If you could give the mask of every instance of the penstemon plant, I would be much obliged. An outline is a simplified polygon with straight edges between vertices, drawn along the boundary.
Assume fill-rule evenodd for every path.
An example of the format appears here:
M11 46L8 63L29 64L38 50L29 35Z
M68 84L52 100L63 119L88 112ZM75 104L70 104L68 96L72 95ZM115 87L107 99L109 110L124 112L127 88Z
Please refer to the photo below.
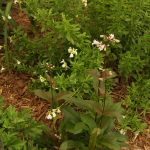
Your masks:
M114 123L115 119L120 120L122 109L120 104L114 104L111 100L111 98L107 92L105 86L105 82L106 80L115 76L114 72L107 69L102 68L102 64L105 66L101 60L96 66L94 61L90 62L86 59L86 55L82 55L85 51L80 51L78 54L78 49L70 47L68 49L68 60L61 60L62 73L61 78L59 74L55 78L58 91L63 91L55 94L55 100L57 101L58 107L49 111L46 118L53 122L53 128L56 133L56 122L61 118L62 114L64 115L63 119L60 123L58 140L59 140L61 150L73 149L74 148L91 150L89 149L106 149L119 150L126 138L117 131L113 131L114 127ZM113 34L106 36L101 34L102 41L93 40L92 46L97 46L92 51L94 50L93 54L96 61L98 54L105 59L105 55L110 53L109 52L108 48L110 48L112 44L119 43L119 40L116 39ZM36 91L36 94L46 99L46 95L49 93L42 94L42 91ZM98 71L98 66L101 66L100 71ZM75 107L69 107L74 103ZM95 64L96 69L93 69ZM74 76L73 80L70 79ZM87 66L86 65L87 62L89 62ZM76 77L80 75L80 78ZM62 104L60 106L60 100ZM78 80L76 83L75 79ZM98 52L97 48L100 50ZM62 86L63 82L65 84ZM84 137L84 140L81 139ZM79 64L79 68L77 67ZM88 77L86 80L86 76ZM80 84L77 83L80 82Z

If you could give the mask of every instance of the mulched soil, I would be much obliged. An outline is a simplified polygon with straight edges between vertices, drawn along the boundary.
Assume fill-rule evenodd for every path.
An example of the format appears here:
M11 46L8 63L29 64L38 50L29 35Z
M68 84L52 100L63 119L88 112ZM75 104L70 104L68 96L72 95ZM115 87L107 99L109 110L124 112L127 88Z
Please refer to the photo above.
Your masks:
M46 119L45 118L49 108L50 108L50 104L47 102L37 97L30 92L28 90L28 85L30 81L30 76L26 74L14 72L5 72L0 74L0 92L1 90L0 96L1 94L4 98L6 107L11 104L15 106L17 110L19 110L23 108L30 108L33 114L33 119L34 117L37 121L41 121L45 123L49 126L50 124L50 122Z

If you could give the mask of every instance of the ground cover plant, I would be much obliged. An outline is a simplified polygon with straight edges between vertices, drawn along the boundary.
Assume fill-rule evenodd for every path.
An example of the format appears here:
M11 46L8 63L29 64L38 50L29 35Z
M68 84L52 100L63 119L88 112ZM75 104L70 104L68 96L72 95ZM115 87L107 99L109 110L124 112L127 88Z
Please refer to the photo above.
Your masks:
M44 127L40 126L38 130L38 123L34 131L37 130L39 135L38 140L31 137L24 138L25 135L21 136L17 131L12 130L13 126L9 129L5 124L8 118L2 115L4 122L1 123L2 129L2 134L7 134L11 140L11 133L17 141L18 146L9 145L8 139L1 139L3 148L14 149L31 149L30 146L34 149L55 149L66 150L70 149L93 150L101 149L105 150L119 150L121 147L126 146L127 134L130 133L137 135L143 132L148 126L142 118L146 116L149 112L150 106L150 70L149 66L150 60L150 48L149 44L150 40L150 13L149 9L150 5L150 0L133 0L132 2L128 0L71 0L73 1L65 0L9 0L5 2L1 2L0 10L1 18L0 23L2 27L0 31L1 39L0 43L1 55L1 73L6 70L13 70L24 73L28 73L31 77L31 81L28 87L29 91L48 102L51 106L44 116L51 122L50 130L51 134L49 136L45 133ZM126 95L122 100L116 101L112 100L112 90L119 84L125 85L127 90ZM1 105L0 111L4 114L13 113L19 116L19 120L24 121L23 112L18 112L11 106L4 110ZM23 13L26 19L26 25L16 19L15 13L18 13L19 19ZM48 136L49 140L46 143L42 141L43 136ZM27 126L32 122L25 120ZM20 131L25 132L24 126Z

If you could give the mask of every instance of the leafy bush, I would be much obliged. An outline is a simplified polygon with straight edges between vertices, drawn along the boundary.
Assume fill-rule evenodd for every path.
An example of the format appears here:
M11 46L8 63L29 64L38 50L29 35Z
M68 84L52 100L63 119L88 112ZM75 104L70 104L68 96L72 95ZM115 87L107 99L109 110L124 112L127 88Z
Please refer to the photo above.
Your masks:
M34 145L36 145L35 141L41 136L43 131L44 131L45 126L33 120L29 112L29 110L22 110L19 112L18 113L14 107L10 105L8 108L4 109L3 106L3 101L1 96L0 99L0 128L1 126L0 133L1 137L0 138L1 143L0 147L2 150L5 149L10 149L17 150L24 149L29 149L29 147L34 148Z

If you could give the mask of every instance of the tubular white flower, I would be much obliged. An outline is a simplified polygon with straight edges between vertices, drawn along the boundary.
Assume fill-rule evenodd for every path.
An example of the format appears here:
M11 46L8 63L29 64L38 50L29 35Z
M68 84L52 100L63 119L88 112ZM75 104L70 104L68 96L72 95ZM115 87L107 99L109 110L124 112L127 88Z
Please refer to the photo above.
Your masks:
M69 47L68 52L70 55L69 57L72 58L75 56L73 55L77 55L77 49Z
M96 46L100 44L100 42L94 39L92 45L96 45Z
M64 59L61 60L63 61L59 62L62 64L62 68L67 69L68 69L68 66Z
M83 5L86 7L87 7L87 0L82 0Z
M10 21L12 18L9 14L7 17Z
M18 0L14 0L14 4L17 4L18 2Z
M113 40L115 38L114 35L115 34L111 34L108 36L109 40Z
M96 46L101 52L102 50L106 51L107 47L107 45L102 43L102 41L98 42L100 41L94 40L93 41L92 45L96 45Z
M20 65L22 63L18 60L16 60L18 65Z
M0 70L1 73L6 69L2 66L2 68Z
M44 77L40 75L39 78L41 82L45 82L46 80Z
M100 35L101 38L104 38L106 36L104 35Z
M71 53L69 57L72 58L75 56L72 54Z
M4 47L0 45L0 50Z
M3 21L6 21L6 17L4 16L2 16Z
M60 109L58 107L57 112L57 113L61 113Z
M111 41L112 42L119 43L121 41L117 39L116 39L114 35L115 34L109 34L109 37L108 35L107 40Z
M126 131L123 129L121 129L120 132L123 136L124 135L126 134Z
M52 112L53 119L54 118L56 117L56 113L54 112Z
M52 115L50 114L49 113L46 117L46 119L51 120L53 119Z
M115 39L114 38L114 42L119 43L120 41L121 40Z

